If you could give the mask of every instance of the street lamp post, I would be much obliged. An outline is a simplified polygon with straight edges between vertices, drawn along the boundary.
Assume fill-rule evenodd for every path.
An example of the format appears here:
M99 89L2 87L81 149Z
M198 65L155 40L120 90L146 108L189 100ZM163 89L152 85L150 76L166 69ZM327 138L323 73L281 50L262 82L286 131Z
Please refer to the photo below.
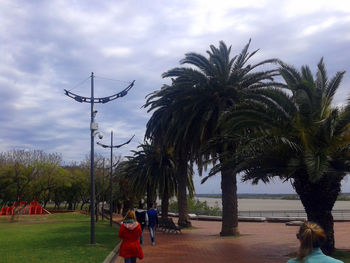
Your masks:
M111 130L111 143L110 145L106 145L99 142L96 143L104 148L110 148L110 210L110 225L112 228L112 222L113 206L112 202L113 198L112 179L113 161L113 148L119 148L127 144L132 140L135 135L131 137L128 141L122 144L118 145L113 145L113 130Z
M90 232L90 244L95 244L95 192L94 171L94 132L97 131L98 127L97 123L95 123L95 117L97 112L95 112L94 107L94 76L92 71L91 78L91 121L90 126L91 138L90 143L91 141L90 160L90 213L91 211L90 224L91 227Z
M104 189L105 173L105 158L103 158L103 163L102 178L102 221L104 221L104 201L105 203L104 196Z
M97 113L94 109L94 103L103 103L103 104L116 99L123 96L127 95L128 91L133 87L135 81L131 82L125 89L120 92L113 95L107 97L97 98L94 97L94 74L92 71L91 76L91 97L84 97L73 93L65 89L64 90L66 95L81 103L83 102L90 103L91 107L91 121L90 126L91 138L91 149L90 153L91 155L90 159L91 163L90 164L90 211L91 217L90 240L90 244L95 245L95 221L94 219L95 215L95 194L94 171L94 138L96 134L97 136L98 125L95 121L95 117ZM100 139L102 136L100 133Z

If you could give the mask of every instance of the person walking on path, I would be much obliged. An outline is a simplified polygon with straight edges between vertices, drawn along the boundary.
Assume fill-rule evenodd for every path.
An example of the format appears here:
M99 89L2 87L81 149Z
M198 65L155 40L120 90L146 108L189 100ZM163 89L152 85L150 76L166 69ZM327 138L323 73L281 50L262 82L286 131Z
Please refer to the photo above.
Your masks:
M143 242L143 232L146 225L148 225L148 216L147 211L143 209L143 205L144 204L140 203L139 207L135 212L136 218L138 222L139 222L141 227L142 233L140 237L140 243L142 246Z
M298 233L297 232L297 237L300 242L300 246L296 258L288 261L287 263L344 263L341 261L328 256L324 255L320 248L323 243L325 242L326 238L324 231L320 226L315 223L311 222L304 222L301 226Z
M148 222L148 227L150 234L152 245L153 247L155 244L155 231L156 227L158 224L158 213L156 207L157 209L156 203L153 203L152 208L150 208L147 212L148 218L149 224Z
M120 247L119 256L123 257L125 263L136 263L136 258L143 259L144 257L142 249L140 245L139 239L142 233L141 227L139 223L137 222L135 214L133 210L129 210L127 213L119 230L118 237L122 239L122 243Z

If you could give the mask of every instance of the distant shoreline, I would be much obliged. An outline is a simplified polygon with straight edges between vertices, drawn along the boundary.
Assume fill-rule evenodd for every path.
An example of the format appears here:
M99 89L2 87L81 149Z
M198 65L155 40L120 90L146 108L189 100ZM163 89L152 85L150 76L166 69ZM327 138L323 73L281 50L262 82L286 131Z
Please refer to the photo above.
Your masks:
M300 200L299 196L296 194L261 194L241 193L243 194L238 194L238 199L264 199L283 200ZM195 197L200 198L217 198L221 199L221 194L196 194ZM341 193L338 197L337 201L350 201L350 193Z
M300 200L286 200L278 199L248 198L238 198L238 211L284 211L297 210L304 211L304 208ZM217 208L222 211L222 198L195 197L195 199L201 202L205 202L209 207ZM341 201L337 200L334 205L333 210L348 210L350 206L350 201Z

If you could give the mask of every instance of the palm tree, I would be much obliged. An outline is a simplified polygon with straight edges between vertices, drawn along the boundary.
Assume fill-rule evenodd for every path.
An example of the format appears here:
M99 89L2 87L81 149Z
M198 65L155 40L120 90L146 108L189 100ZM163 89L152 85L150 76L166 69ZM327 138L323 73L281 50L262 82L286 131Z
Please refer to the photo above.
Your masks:
M188 216L187 199L187 189L191 195L194 191L192 179L193 171L192 166L188 164L188 150L187 145L180 146L175 147L176 144L172 144L167 134L171 132L175 132L177 124L173 122L177 119L174 118L176 108L172 103L172 98L161 97L162 99L152 101L152 97L157 98L157 91L153 94L149 94L151 95L144 107L150 106L149 111L156 110L148 122L146 131L145 138L152 140L155 145L162 145L162 147L174 148L174 160L176 168L175 175L177 183L177 194L179 214L178 225L185 227L190 227L191 223ZM190 181L187 174L191 174L191 179ZM166 85L162 90L162 91L166 90Z
M323 227L327 235L327 241L322 248L326 254L331 254L334 250L334 234L332 210L335 202L341 190L341 181L350 170L350 100L344 108L331 106L333 99L345 72L338 72L332 79L328 79L323 59L320 60L315 80L309 67L303 66L300 71L281 62L280 72L286 83L283 88L287 89L289 93L274 89L268 89L257 91L263 96L252 98L247 103L240 106L226 116L225 121L227 130L232 134L242 134L238 155L230 162L237 163L235 172L244 172L243 179L258 183L259 181L268 182L271 178L276 176L285 181L290 180L294 188L298 194L307 214L308 220L316 222ZM220 167L216 166L214 170L219 171Z
M131 183L133 191L137 195L139 200L146 198L147 209L151 207L157 196L157 189L155 184L152 184L152 173L149 171L152 170L154 164L151 156L146 154L142 149L137 151L132 151L133 156L126 156L127 159L125 169L125 175ZM139 145L138 148L142 147L142 145Z
M136 151L132 151L134 155L128 158L129 160L129 167L132 168L128 170L129 176L133 183L134 191L140 193L142 197L147 192L147 198L151 195L151 201L154 202L157 194L157 192L162 201L161 207L162 211L162 217L168 217L169 199L177 193L177 181L175 176L176 172L176 164L173 159L173 150L170 148L161 147L150 144L146 142L146 143L139 146L140 150ZM192 178L192 174L188 172L189 185L193 185ZM189 189L193 192L193 187Z
M116 167L114 171L114 178L113 187L116 191L117 198L116 198L118 202L122 203L122 216L124 217L129 209L134 209L135 202L139 199L139 193L135 192L133 188L133 183L131 179L129 177L130 167L130 163L126 160L121 162L116 166ZM113 205L113 207L117 207L115 206Z
M227 47L225 43L221 41L218 49L211 44L208 57L195 53L188 53L180 63L189 65L189 67L181 67L172 69L164 73L163 77L173 78L170 86L165 85L162 89L149 95L145 107L150 107L149 111L154 111L147 125L146 138L158 138L160 133L169 145L175 145L180 167L185 170L188 163L197 162L201 174L203 168L206 168L204 161L208 160L210 156L218 156L219 161L224 162L222 153L226 150L227 145L224 143L213 148L207 153L202 153L201 148L214 137L223 133L218 121L221 114L241 101L244 96L252 90L273 85L272 78L279 73L275 70L257 71L258 67L274 62L274 59L263 61L254 65L248 64L249 59L258 51L248 52L250 41L243 49L240 54L232 58L230 57L231 47ZM223 217L221 235L233 235L238 233L236 182L236 175L232 170L232 166L221 171L221 180L223 211ZM182 188L184 183L179 181L179 194L182 190L182 197L179 196L179 207L185 205L186 201L182 198L186 193L186 188ZM179 178L184 178L179 170ZM234 148L228 149L233 152Z

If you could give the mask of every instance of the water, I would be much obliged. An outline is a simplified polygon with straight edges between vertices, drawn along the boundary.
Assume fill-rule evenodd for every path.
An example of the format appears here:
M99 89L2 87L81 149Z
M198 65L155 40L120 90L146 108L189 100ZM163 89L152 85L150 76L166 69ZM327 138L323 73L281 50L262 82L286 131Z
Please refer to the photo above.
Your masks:
M297 210L304 210L304 209L300 200L288 200L266 199L238 199L238 211L274 211ZM222 202L221 198L196 197L200 201L202 202L206 201L208 205L212 207L217 206L222 210ZM333 210L350 210L350 201L336 201L335 205Z

